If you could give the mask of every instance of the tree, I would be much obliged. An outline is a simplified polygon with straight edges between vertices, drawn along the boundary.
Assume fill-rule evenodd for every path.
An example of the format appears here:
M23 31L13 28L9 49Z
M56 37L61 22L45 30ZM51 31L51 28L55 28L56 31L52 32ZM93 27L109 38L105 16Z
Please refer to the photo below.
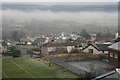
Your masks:
M15 41L19 41L20 39L21 38L25 36L25 33L22 31L13 31L12 36Z
M82 37L83 37L87 40L91 39L90 33L89 35L88 32L85 30L87 29L83 29L80 34Z
M109 28L107 28L103 35L103 40L108 41L110 41L115 38L114 34L112 34Z
M3 41L2 44L2 46L7 46L7 42Z
M10 56L16 57L20 57L20 55L21 51L16 49L17 50L14 50L10 52Z
M103 40L110 41L113 39L114 39L114 35L111 33L110 32L106 32L105 34L104 32L103 39Z
M11 47L9 50L11 51L8 52L9 56L18 57L20 57L21 53L21 50L20 50L15 47Z
M103 36L102 32L98 32L96 35L96 40L103 40Z

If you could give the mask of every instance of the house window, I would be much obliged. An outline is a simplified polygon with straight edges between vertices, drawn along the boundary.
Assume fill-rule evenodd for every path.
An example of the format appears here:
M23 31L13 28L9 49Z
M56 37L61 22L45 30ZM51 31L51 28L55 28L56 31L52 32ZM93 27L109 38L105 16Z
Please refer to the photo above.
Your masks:
M117 54L116 54L114 54L114 58L116 58L117 60L118 56Z
M110 53L110 57L113 57L113 53Z
M93 49L89 49L89 53L93 53Z

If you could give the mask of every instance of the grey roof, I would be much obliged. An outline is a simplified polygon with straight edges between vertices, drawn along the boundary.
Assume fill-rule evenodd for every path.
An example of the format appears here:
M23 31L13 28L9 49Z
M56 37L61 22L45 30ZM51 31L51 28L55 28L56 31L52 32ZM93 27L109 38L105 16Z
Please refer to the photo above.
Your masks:
M81 43L77 42L67 42L63 43L47 43L42 46L46 47L50 47L63 46L72 46L81 45Z
M67 40L60 39L56 39L56 42L59 43L65 43L66 41Z
M120 41L116 43L115 43L108 47L111 49L117 50L120 51Z
M108 51L108 46L110 46L110 44L96 44L99 49L99 50L104 51Z
M30 40L28 38L24 37L19 40L21 41L25 41Z
M46 37L60 37L57 35L46 35Z
M85 49L89 46L91 45L95 48L100 51L108 51L108 46L110 46L110 44L97 44L91 43L93 44L90 44L83 49Z
M37 38L34 42L36 43L43 42L47 39L45 38Z

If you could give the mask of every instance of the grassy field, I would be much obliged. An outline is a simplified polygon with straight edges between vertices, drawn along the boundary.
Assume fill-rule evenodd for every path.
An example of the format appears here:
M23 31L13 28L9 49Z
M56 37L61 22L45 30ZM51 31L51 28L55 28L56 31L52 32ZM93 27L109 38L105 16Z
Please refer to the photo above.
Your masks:
M3 59L3 64L2 68L3 70L2 72L3 76L1 77L6 78L78 78L79 76L75 74L68 71L63 71L63 69L61 67L54 64L51 64L53 65L49 67L47 63L40 62L30 58L10 58L12 59L5 58L7 59Z

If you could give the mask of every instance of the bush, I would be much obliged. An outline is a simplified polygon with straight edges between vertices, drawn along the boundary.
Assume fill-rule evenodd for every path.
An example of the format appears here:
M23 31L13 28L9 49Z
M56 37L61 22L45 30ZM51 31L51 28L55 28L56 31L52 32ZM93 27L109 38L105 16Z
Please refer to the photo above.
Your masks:
M9 56L9 53L7 52L2 52L2 55L5 56Z
M10 56L16 57L20 57L21 51L16 49L17 50L14 50L10 52Z
M8 51L9 56L18 57L20 57L21 53L21 50L20 50L15 47L10 47L9 51L10 49L9 53Z

